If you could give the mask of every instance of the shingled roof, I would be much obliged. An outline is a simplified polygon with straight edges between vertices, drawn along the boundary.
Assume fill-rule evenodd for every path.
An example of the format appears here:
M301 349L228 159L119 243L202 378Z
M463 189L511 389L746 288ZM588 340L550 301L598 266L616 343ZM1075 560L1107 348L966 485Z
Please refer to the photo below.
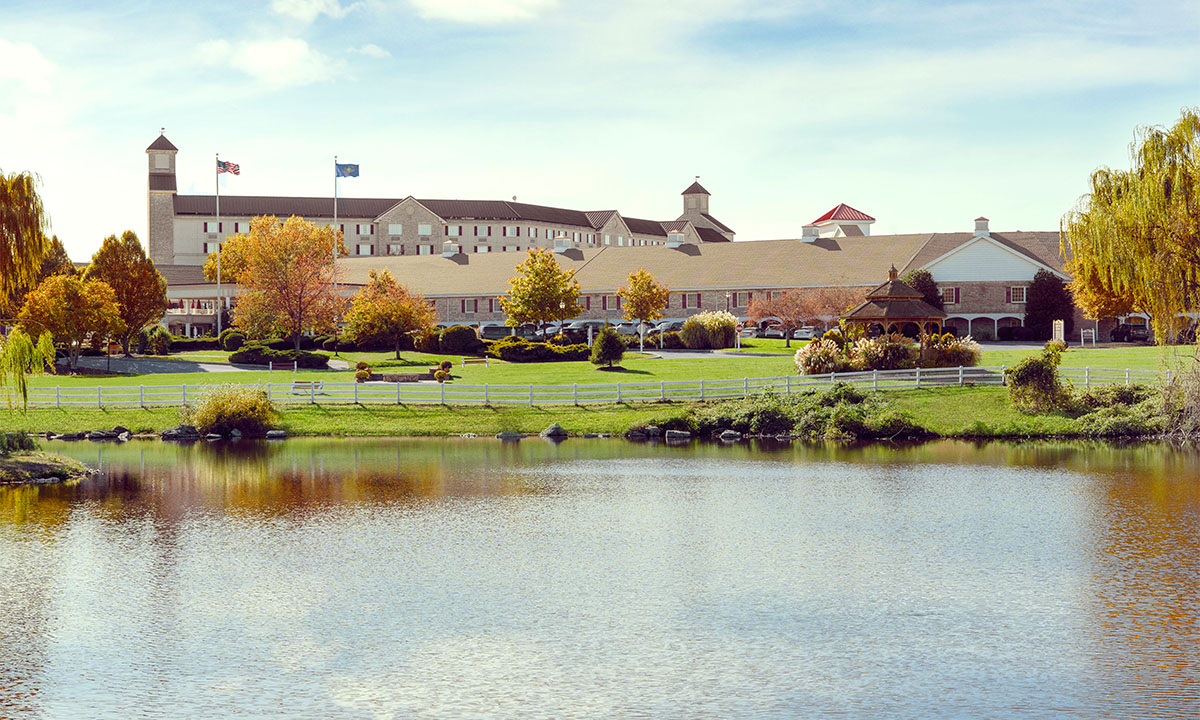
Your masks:
M874 222L874 218L843 203L841 203L809 224L815 224L828 221L869 222Z
M699 194L712 195L697 181L695 181L686 189L680 195Z
M147 147L147 152L152 150L165 151L178 151L178 148L171 143L162 133L158 138Z

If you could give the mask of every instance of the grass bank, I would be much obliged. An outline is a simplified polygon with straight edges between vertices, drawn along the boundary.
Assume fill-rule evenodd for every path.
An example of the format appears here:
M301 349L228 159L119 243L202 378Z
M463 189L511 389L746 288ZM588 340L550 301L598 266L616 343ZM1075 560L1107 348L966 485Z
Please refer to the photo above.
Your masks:
M83 463L58 455L34 451L0 456L0 485L11 484L24 484L40 482L59 482L87 475L90 471Z
M697 403L631 403L576 406L567 405L519 406L364 405L292 406L280 410L280 427L295 435L358 436L435 436L468 433L491 435L506 429L534 434L556 421L573 434L594 433L622 433L636 425L659 421L680 414ZM943 437L1020 437L1081 435L1077 419L1058 414L1032 416L1021 414L1011 406L1004 387L941 387L888 392L883 397L890 407L908 416L915 424ZM180 424L180 412L173 408L63 408L35 408L26 413L0 412L0 430L65 433L124 426L136 432L157 431Z

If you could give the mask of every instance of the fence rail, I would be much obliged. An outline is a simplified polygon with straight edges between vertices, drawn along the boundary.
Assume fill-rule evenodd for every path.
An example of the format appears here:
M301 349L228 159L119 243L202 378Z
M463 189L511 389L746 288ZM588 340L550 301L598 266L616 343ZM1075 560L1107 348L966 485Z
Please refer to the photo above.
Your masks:
M341 404L423 404L492 405L582 404L729 399L770 392L794 393L827 387L838 382L876 391L956 385L1004 385L1004 366L998 367L968 367L852 372L757 378L562 385L469 385L454 383L368 382L364 383L311 381L243 385L267 390L272 401L279 403ZM153 407L186 405L198 399L214 385L77 386L37 387L28 389L30 406L74 407L103 407L120 406ZM1172 373L1090 368L1060 368L1060 375L1077 385L1156 383L1170 380Z

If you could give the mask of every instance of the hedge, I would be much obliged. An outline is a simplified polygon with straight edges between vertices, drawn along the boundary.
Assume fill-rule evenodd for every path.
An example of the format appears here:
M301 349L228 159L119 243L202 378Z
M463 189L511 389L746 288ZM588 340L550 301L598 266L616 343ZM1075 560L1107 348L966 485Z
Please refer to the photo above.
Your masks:
M483 341L481 341L473 328L462 325L457 325L446 328L440 333L439 346L441 352L447 354L470 355L481 354L485 348Z
M570 361L588 360L590 356L590 348L587 344L557 345L541 342L531 342L523 338L510 337L487 344L486 354L511 363Z
M240 349L230 355L230 363L266 365L273 363L279 365L289 365L296 362L300 368L309 369L327 369L329 356L309 351L281 350L274 349L259 342L248 342Z
M204 350L219 350L223 349L219 339L215 337L183 338L185 337L172 336L170 340L169 352L175 353L187 351Z

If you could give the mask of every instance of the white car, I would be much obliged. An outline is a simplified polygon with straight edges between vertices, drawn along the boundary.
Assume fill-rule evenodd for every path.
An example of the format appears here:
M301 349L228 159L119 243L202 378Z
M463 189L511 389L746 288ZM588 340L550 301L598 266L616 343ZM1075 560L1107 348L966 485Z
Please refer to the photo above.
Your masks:
M809 326L805 326L795 330L793 334L793 339L808 340L814 339L816 336L816 328Z

